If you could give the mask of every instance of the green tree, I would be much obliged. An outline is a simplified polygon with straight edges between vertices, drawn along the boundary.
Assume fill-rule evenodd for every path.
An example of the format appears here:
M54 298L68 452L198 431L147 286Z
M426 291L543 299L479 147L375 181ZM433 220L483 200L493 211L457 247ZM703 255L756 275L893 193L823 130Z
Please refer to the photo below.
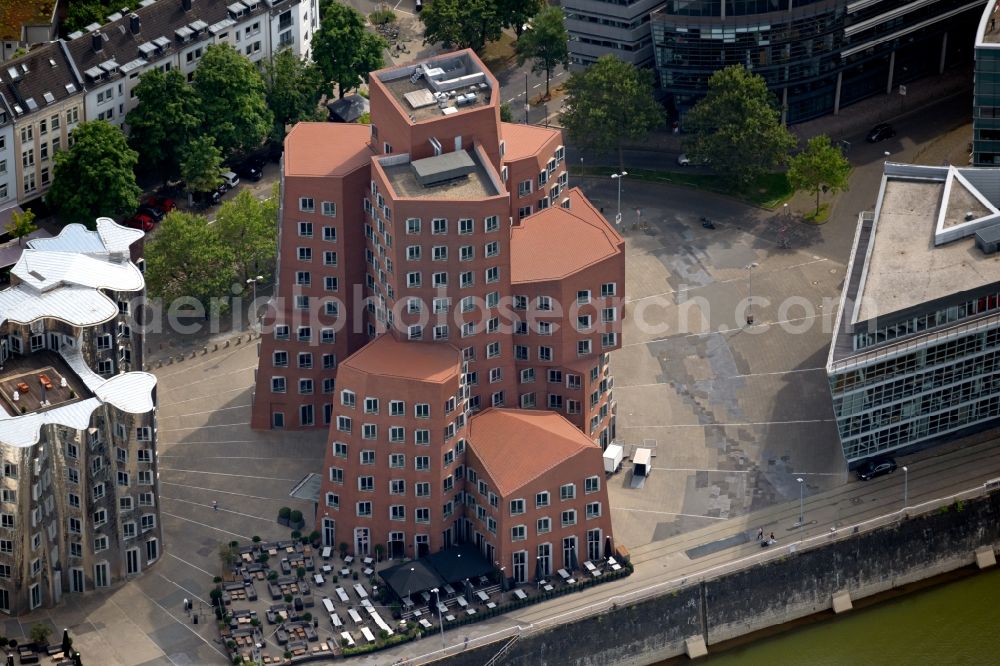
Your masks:
M184 148L201 130L201 118L198 96L179 70L173 69L165 73L158 69L150 69L141 76L135 90L139 103L127 116L126 121L129 128L129 144L139 153L143 165L155 165L165 180L178 177Z
M787 175L790 183L794 188L806 190L816 195L816 215L820 214L820 192L837 192L847 189L851 165L838 149L832 145L828 136L820 135L809 140L805 149L790 159Z
M692 137L684 145L692 160L707 161L720 174L734 178L741 188L758 177L783 165L796 140L780 122L780 115L775 98L767 88L763 78L748 71L740 64L716 71L709 79L708 94L685 115L685 125Z
M523 26L539 13L545 5L544 0L498 0L498 12L504 28L513 28L518 38L524 33Z
M37 226L34 224L35 214L30 208L22 212L14 211L11 216L11 222L5 227L5 231L10 235L18 239L19 247L22 245L22 238L37 230Z
M235 279L232 249L227 246L204 217L175 210L166 216L155 235L145 246L146 282L150 294L168 301L183 296L191 296L205 303L212 297L226 296Z
M138 154L128 147L125 137L119 128L105 121L82 122L73 132L74 145L70 148L56 153L52 186L46 196L46 202L56 208L64 222L82 222L92 229L98 216L120 217L131 214L137 207L141 190L136 183L135 170Z
M274 269L277 252L277 239L278 199L276 190L269 199L261 201L247 189L243 189L233 198L227 201L221 206L215 219L214 227L222 242L232 251L234 259L234 269L238 277L244 282L251 277L259 274L270 275Z
M619 163L623 167L622 143L626 140L639 141L663 122L662 109L653 97L652 72L637 68L610 54L602 57L587 69L572 75L567 83L569 109L561 117L573 141L584 148L602 152L618 149Z
M274 141L283 141L286 131L286 127L302 120L317 119L317 107L323 91L323 75L315 64L303 62L291 50L283 49L269 59L262 61L262 74L267 104L274 116L274 126L271 136Z
M61 23L61 32L67 34L80 30L93 23L103 24L107 16L115 10L110 9L111 0L75 0L67 3L65 19Z
M253 63L227 43L209 45L195 72L193 82L200 101L205 133L213 137L225 158L257 148L267 136L272 127L273 117L267 106L264 83L258 70Z
M37 644L42 644L47 645L50 636L53 631L49 625L42 623L35 623L30 630L30 639Z
M488 41L496 40L500 37L504 23L496 0L436 0L425 6L420 15L420 19L424 24L424 44L442 42L446 48L471 48L479 52Z
M350 6L333 2L322 5L320 26L312 38L313 60L318 66L326 81L335 83L341 99L348 91L367 81L370 72L381 68L384 64L383 51L388 45L382 38L366 29L366 18Z
M501 123L502 122L514 122L513 113L510 104L506 102L502 102L499 109Z
M523 65L526 60L532 60L532 71L536 73L544 72L546 76L546 86L545 97L550 98L550 79L552 71L556 66L561 65L565 68L569 68L568 34L564 24L564 15L561 7L548 5L537 14L530 30L521 35L515 44L518 65Z
M221 185L221 164L222 157L221 152L215 145L212 136L202 136L192 140L186 145L185 156L180 166L181 175L189 192L208 192Z

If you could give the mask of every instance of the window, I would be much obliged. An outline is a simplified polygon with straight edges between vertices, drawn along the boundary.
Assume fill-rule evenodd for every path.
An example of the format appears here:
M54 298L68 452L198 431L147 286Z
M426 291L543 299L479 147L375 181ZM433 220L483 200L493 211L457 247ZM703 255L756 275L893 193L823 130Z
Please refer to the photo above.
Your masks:
M394 521L404 521L406 516L405 505L390 505L390 519Z
M342 485L344 480L344 472L342 468L330 467L329 472L330 481L333 483L340 484Z
M327 507L339 510L340 506L340 497L336 493L327 492L325 498L325 502Z
M429 430L423 429L419 429L414 431L415 438L414 445L429 445Z
M354 408L356 404L356 395L351 391L345 390L341 390L341 404L347 407Z
M356 509L358 517L370 517L372 514L372 502L368 501L357 502Z
M533 184L532 180L528 179L520 182L518 186L518 196L523 197L531 193Z
M591 299L591 292L588 290L582 290L577 292L577 305L585 305L590 303Z
M398 453L394 453L389 455L389 464L390 468L397 469L401 469L405 467L405 454Z
M390 408L390 416L405 416L405 404L403 401L393 400L389 402Z
M538 535L549 533L551 530L551 519L548 517L539 518L536 522L536 531Z
M358 479L358 487L359 491L366 492L370 492L374 491L374 476L359 476Z
M593 476L585 479L585 494L591 494L600 491L600 478L597 476Z
M510 515L519 515L525 513L525 501L521 499L510 500Z
M575 484L565 484L560 487L560 499L563 501L575 499L576 495L575 490Z
M311 261L312 257L312 249L308 247L298 247L297 250L297 254L299 261L307 262Z
M315 212L315 206L313 198L307 197L300 197L299 202L299 210L303 212L308 212L310 213ZM311 237L311 228L309 234Z
M287 340L289 336L290 329L288 325L276 325L274 329L274 335L275 339L282 340Z
M522 525L516 525L511 528L511 540L516 542L526 540L527 537L526 532L526 526Z
M604 283L601 288L601 296L605 297L616 296L616 283Z
M406 221L406 233L409 235L419 234L421 230L421 220L418 218L408 218Z
M336 203L328 201L322 201L322 215L332 217L336 216ZM324 227L324 231L329 228L330 227Z
M425 471L429 469L430 465L430 460L429 456L418 456L414 458L415 462L415 469L418 471Z
M312 354L307 352L300 352L298 355L298 367L304 369L312 369Z
M459 219L458 223L459 225L459 234L464 235L472 234L473 230L474 220L466 218L464 219Z
M600 502L593 502L586 505L586 519L596 518L601 516L601 506Z
M430 405L427 403L417 403L415 406L415 417L418 418L426 419L430 417Z
M375 398L366 397L364 403L364 409L365 413L377 414L379 411L379 400Z
M375 450L363 450L360 454L360 461L362 465L375 465Z
M430 497L430 482L420 482L415 484L415 495L418 497Z
M417 508L415 513L417 514L415 519L417 523L430 523L430 513L428 508Z
M432 234L439 235L447 234L447 220L442 218L436 218L432 220Z
M486 283L495 283L499 281L500 277L499 271L499 267L491 267L486 269L485 274Z
M561 512L561 525L564 527L571 526L576 524L576 510L571 509Z
M350 433L352 428L351 418L342 416L337 416L337 430L343 432Z

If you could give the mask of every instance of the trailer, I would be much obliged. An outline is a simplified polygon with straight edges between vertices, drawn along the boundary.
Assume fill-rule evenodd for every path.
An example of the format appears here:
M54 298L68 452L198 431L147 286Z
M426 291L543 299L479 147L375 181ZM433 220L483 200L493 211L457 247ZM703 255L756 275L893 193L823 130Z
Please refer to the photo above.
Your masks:
M651 470L651 449L645 448L637 448L632 458L633 466L633 477L649 477Z
M622 446L613 443L608 445L603 454L604 468L606 474L615 474L620 468L623 460L624 450Z

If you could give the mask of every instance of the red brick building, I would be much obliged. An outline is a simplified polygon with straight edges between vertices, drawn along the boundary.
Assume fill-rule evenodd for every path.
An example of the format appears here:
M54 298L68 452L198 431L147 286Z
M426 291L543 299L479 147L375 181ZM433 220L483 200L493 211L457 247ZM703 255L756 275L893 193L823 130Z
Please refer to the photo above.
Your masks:
M330 428L318 522L326 544L348 543L352 551L366 554L379 544L394 555L415 556L477 537L465 462L475 442L467 436L474 413L510 414L509 408L550 409L566 416L554 417L593 447L591 454L573 453L553 468L577 482L601 473L600 446L615 437L614 403L607 353L620 346L624 269L623 240L578 190L569 190L560 131L499 122L499 85L472 51L463 51L372 73L370 80L371 126L301 123L288 136L285 143L277 289L263 327L252 419L254 428ZM610 537L605 498L597 530ZM511 549L484 537L479 541L505 556ZM533 435L537 446L545 446L545 427ZM579 548L587 549L587 533L579 531Z

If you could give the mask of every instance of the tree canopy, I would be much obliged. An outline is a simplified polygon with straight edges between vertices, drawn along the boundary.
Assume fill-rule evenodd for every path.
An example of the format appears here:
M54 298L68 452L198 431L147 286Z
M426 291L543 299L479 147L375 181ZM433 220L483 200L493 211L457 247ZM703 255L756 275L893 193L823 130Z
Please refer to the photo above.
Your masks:
M269 275L273 272L277 253L278 195L276 190L269 199L261 201L251 191L243 189L233 198L223 203L216 217L214 227L220 239L233 253L234 269L238 277L244 281L252 276L260 274Z
M189 192L209 192L219 186L222 181L221 173L222 159L221 151L215 146L214 140L211 136L205 135L189 141L185 148L185 156L181 164L181 175Z
M847 189L851 165L838 148L833 146L828 136L820 135L809 140L805 149L790 159L787 175L790 184L797 189L804 189L816 195L816 216L820 210L820 192L836 192Z
M264 83L256 66L227 43L209 45L194 74L194 88L199 97L205 133L213 137L225 158L257 148L272 130L273 116L266 103Z
M74 143L70 149L56 152L52 186L46 195L46 201L56 209L64 222L80 222L93 229L97 216L118 218L131 214L137 207L142 190L137 185L134 171L138 158L137 153L128 147L125 137L119 128L105 121L82 122L73 132Z
M523 26L540 12L546 4L543 0L498 0L498 12L504 28L513 28L519 39L523 33Z
M716 71L710 78L707 95L688 112L684 119L685 126L691 137L684 146L692 159L710 163L717 172L735 179L740 186L744 186L756 178L783 165L797 141L780 122L780 113L775 98L767 88L763 78L748 71L740 64Z
M269 59L262 61L262 76L267 104L274 115L274 127L270 137L277 141L283 141L287 126L303 120L318 119L317 106L322 94L324 85L322 73L315 64L304 62L288 49L283 49Z
M21 246L23 238L38 229L34 223L35 213L29 208L21 212L14 210L11 215L11 222L5 228L6 233L18 239L19 246Z
M442 42L446 48L471 48L479 52L488 41L499 39L505 22L496 0L435 0L425 6L420 14L420 18L424 25L424 44Z
M347 91L355 88L368 80L369 73L384 66L383 51L388 45L382 38L366 29L366 18L350 6L329 1L322 6L320 26L312 38L313 59L322 73L326 81L336 83L339 97L343 98Z
M548 5L536 15L531 28L520 36L515 45L519 65L523 65L526 60L532 60L532 71L536 73L544 72L546 77L546 98L550 97L550 79L552 71L556 66L561 65L565 68L569 68L568 34L564 24L564 15L561 7Z
M622 162L622 143L626 140L639 141L663 122L663 111L653 96L652 74L649 70L636 68L610 53L602 57L587 69L573 74L567 83L567 110L562 115L562 121L574 142L584 148L600 152L618 149L620 166Z
M206 304L210 298L228 295L235 279L233 265L234 257L232 249L223 241L203 216L174 210L165 217L157 232L147 243L144 250L146 265L145 277L148 291L152 295L168 301L184 296L193 297Z
M139 103L126 117L129 130L129 145L140 154L143 165L156 167L164 179L176 178L179 174L181 158L189 141L201 132L200 101L194 89L188 85L182 73L175 68L165 73L158 69L150 69L141 76L135 90Z

